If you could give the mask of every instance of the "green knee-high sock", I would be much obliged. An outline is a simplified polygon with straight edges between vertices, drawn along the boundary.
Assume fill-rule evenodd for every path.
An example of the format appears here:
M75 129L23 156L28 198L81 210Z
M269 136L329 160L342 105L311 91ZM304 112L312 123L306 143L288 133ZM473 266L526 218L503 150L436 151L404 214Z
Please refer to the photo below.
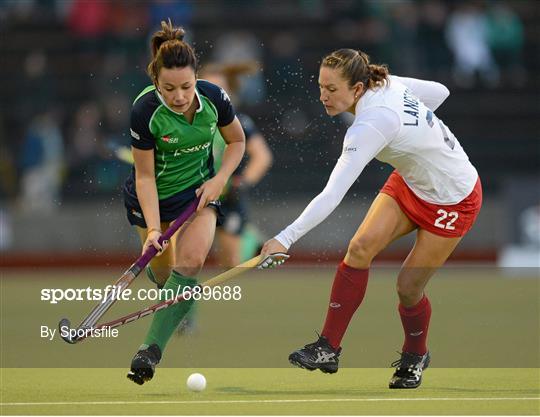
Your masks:
M194 303L194 299L189 299L178 303L165 309L159 311L154 314L153 320L143 344L148 346L154 343L158 345L163 353L168 341L178 325ZM193 287L198 283L194 278L185 277L175 271L173 271L169 277L163 289L165 290L170 289L176 297L176 293L181 294L183 287ZM172 296L163 291L161 297L162 301Z
M252 226L248 224L245 228L241 236L241 261L243 262L249 259L255 255L264 240L261 236L257 229Z

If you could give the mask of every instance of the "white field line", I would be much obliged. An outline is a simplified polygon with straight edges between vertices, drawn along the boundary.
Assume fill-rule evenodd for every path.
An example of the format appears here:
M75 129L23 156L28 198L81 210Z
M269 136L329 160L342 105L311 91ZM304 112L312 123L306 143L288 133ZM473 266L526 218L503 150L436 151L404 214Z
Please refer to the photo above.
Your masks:
M345 398L339 399L335 398L325 399L283 399L249 400L208 400L164 401L109 401L65 402L10 402L0 403L0 406L29 406L62 405L133 405L184 404L249 404L266 403L270 404L289 403L313 403L336 402L399 402L422 401L540 401L540 397L475 397L471 398L449 397L434 397L432 398Z

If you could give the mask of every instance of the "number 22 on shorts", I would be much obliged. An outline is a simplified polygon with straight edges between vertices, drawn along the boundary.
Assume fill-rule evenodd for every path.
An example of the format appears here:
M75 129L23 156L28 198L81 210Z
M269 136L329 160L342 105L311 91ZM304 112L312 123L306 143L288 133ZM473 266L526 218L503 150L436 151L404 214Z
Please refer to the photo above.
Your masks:
M451 230L455 230L453 223L458 219L459 215L456 211L448 212L444 209L440 209L436 212L441 216L435 220L434 225L439 228L444 229Z

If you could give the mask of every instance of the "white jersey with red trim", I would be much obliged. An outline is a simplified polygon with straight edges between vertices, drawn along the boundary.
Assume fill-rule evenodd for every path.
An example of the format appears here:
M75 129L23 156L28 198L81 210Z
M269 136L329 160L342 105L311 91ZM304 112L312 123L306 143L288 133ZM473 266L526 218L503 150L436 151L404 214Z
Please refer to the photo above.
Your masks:
M275 238L287 248L306 233L321 222L335 209L364 168L374 158L389 164L398 170L411 190L421 199L429 203L449 205L458 203L470 194L478 178L477 172L458 141L445 124L433 113L449 95L448 89L440 83L409 78L391 76L389 83L382 87L367 91L356 104L355 119L345 135L342 153L323 191L311 201L302 214Z
M387 144L376 157L380 161L388 163L398 170L411 190L421 199L429 203L445 205L456 204L470 194L476 182L478 174L459 142L447 126L434 114L434 110L443 102L436 99L444 93L444 100L449 94L448 90L441 84L407 78L391 77L390 85L377 91L370 91L357 103L356 112L362 120L361 113L367 109L381 107L388 108L399 117L399 129L396 134L387 138Z

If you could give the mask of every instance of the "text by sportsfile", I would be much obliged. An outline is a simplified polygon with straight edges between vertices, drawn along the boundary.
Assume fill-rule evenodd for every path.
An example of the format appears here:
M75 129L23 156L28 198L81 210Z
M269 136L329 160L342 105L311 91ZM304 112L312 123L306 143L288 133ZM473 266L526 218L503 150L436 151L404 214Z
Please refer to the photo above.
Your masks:
M107 338L111 337L114 338L118 337L119 333L118 329L109 327L99 328L87 328L71 329L67 326L62 326L59 328L60 332L60 336L63 338L68 338L72 339L81 338ZM40 328L40 338L46 338L51 341L53 340L56 334L57 330L56 328L50 328L47 326L42 325Z

